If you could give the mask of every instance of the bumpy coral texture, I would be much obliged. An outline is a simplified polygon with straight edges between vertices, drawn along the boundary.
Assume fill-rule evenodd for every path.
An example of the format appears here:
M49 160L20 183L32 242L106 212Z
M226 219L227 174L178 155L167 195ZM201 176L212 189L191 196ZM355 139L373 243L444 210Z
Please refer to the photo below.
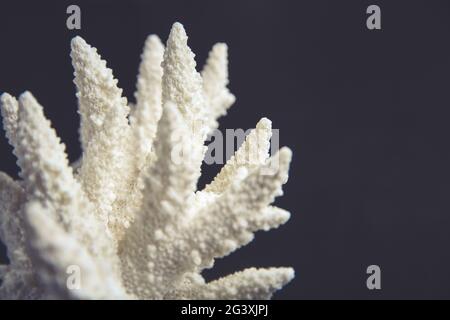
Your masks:
M42 108L30 92L23 93L18 100L5 92L1 97L1 110L4 130L18 160L21 180L17 181L0 172L0 239L7 245L9 264L0 266L0 299L266 299L292 279L295 272L290 268L248 269L207 283L201 275L202 270L213 266L215 259L225 256L252 240L256 231L273 229L288 221L290 214L284 210L269 205L282 193L281 186L287 181L291 152L287 147L269 157L269 143L271 136L271 122L265 118L260 120L233 157L229 159L216 178L202 190L196 190L201 164L205 154L207 134L217 127L217 121L236 100L228 89L227 45L221 43L214 45L202 73L197 72L194 56L187 44L187 37L182 24L174 23L165 47L156 35L150 35L146 41L137 81L136 104L128 104L110 70L94 48L78 36L71 41L71 54L81 120L80 137L83 153L79 161L69 165L64 146L45 117ZM67 284L72 266L78 267L81 283L76 288Z

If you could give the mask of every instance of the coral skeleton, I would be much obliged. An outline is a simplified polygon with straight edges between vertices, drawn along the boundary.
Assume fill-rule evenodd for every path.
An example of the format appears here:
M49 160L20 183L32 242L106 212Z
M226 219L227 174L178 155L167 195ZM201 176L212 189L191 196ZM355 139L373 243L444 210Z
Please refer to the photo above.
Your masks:
M222 43L214 45L202 73L197 72L194 55L187 44L187 36L182 24L174 23L165 47L156 35L147 38L141 60L134 103L130 105L117 85L117 81L96 50L78 36L71 41L71 54L81 122L79 130L83 156L76 163L70 164L63 144L44 115L43 109L31 93L25 92L17 99L7 93L1 95L1 109L4 130L20 166L19 181L0 171L0 240L6 244L9 264L0 266L0 299L270 299L273 293L293 279L294 271L290 268L248 269L207 283L201 274L204 269L212 267L215 259L223 257L252 241L255 232L275 228L286 222L290 216L289 212L271 205L276 196L282 195L282 185L287 181L291 152L286 146L270 157L271 122L263 117L213 181L201 190L196 190L206 149L207 134L218 127L218 118L224 115L236 99L228 90L228 69L227 46ZM71 270L79 270L79 286L70 285Z

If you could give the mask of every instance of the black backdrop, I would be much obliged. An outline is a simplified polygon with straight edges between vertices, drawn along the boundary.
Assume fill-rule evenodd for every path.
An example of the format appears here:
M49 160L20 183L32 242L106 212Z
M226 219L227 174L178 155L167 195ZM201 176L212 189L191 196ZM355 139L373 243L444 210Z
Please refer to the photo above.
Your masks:
M280 143L293 148L294 158L284 196L276 204L293 212L291 221L278 230L258 234L254 242L216 263L215 268L204 273L209 280L249 266L294 266L297 278L275 297L280 299L329 298L450 298L450 202L450 142L449 112L450 102L450 3L446 1L360 1L340 0L264 1L260 0L230 1L2 1L0 7L0 90L16 95L29 89L45 107L45 112L68 147L70 157L73 161L81 154L78 142L78 119L69 50L70 39L78 33L98 49L113 70L125 94L132 100L141 49L147 34L155 33L166 39L172 23L177 20L184 24L198 64L202 65L211 46L218 41L225 41L230 47L230 88L238 100L221 123L221 128L250 128L263 116L271 118L274 127L280 129ZM16 176L18 167L3 134L0 138L0 169ZM369 31L366 27L366 7L377 3L382 9L382 31ZM77 3L82 9L82 29L74 32L66 28L66 6ZM382 272L382 290L370 292L366 287L366 267L372 264L380 265ZM218 167L207 166L201 184L205 183L218 171ZM1 261L6 259L2 248Z

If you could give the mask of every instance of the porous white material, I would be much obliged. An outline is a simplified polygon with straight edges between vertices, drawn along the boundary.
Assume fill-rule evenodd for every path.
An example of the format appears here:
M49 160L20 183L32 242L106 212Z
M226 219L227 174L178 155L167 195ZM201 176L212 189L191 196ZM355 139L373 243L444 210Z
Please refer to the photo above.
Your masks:
M269 143L271 136L271 121L265 118L261 119L234 156L229 160L215 179L202 190L197 190L200 168L206 149L204 143L208 132L217 127L217 118L224 115L235 99L228 89L227 46L221 43L214 46L201 74L197 72L193 53L187 45L187 36L182 25L174 23L165 48L157 36L149 36L145 44L137 82L134 106L128 103L112 74L96 50L79 37L72 39L71 52L81 119L80 134L83 155L76 165L69 165L65 149L36 99L27 91L17 99L6 93L1 96L1 109L4 130L18 160L21 180L16 181L0 171L0 239L7 245L9 264L0 266L0 299L174 299L267 299L295 276L291 268L248 269L208 283L201 276L202 270L213 266L215 259L225 256L252 240L256 231L273 229L287 221L290 215L287 211L269 205L282 193L281 186L287 182L291 151L285 147L269 158ZM69 285L70 267L79 268L81 281L79 287Z
M210 116L210 127L214 130L218 125L217 119L221 116L225 115L228 109L236 100L234 95L230 93L227 87L229 81L228 78L228 46L224 43L216 43L213 47L209 54L208 58L201 74L202 74L204 95L208 105L208 112Z

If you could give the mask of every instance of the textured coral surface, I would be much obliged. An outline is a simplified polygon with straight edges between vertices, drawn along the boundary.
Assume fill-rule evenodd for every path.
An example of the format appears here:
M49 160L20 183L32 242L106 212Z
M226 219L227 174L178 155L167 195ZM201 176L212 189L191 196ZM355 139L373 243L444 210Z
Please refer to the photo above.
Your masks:
M197 72L194 56L187 44L187 36L182 24L174 23L165 47L157 36L151 34L146 41L138 76L134 105L128 103L112 74L96 50L79 37L72 39L71 54L81 118L80 137L83 151L82 159L69 165L64 146L45 117L42 108L30 92L25 92L17 99L6 93L1 96L1 110L5 132L21 167L20 180L16 181L0 172L0 238L7 246L10 264L0 267L0 276L3 280L0 292L1 299L40 299L51 298L76 299L266 299L293 278L295 272L290 268L247 269L208 283L201 276L201 271L214 265L214 259L225 256L252 240L256 231L275 228L289 220L289 212L271 205L275 197L282 194L281 186L287 181L291 150L283 148L269 158L271 123L266 117L259 121L235 154L225 165L215 179L202 190L196 190L201 164L205 154L207 134L217 127L217 121L236 100L228 89L227 45L220 43L214 46L201 73ZM80 285L75 288L68 285L68 270L75 266L80 272Z

